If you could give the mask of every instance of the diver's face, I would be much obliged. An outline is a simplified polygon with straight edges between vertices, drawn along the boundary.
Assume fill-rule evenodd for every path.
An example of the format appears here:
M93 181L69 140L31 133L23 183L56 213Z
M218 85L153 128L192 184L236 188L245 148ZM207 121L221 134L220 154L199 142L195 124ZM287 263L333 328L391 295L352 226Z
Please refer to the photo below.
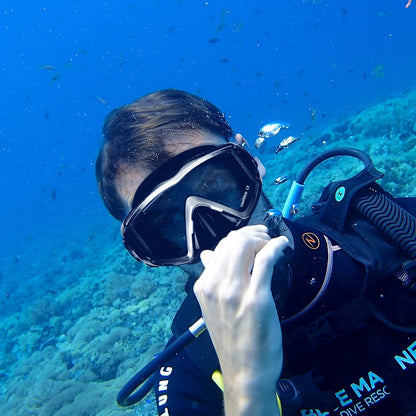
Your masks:
M225 143L224 138L208 132L193 132L188 134L186 133L173 137L165 141L165 148L167 152L171 153L172 157L178 154L197 146L210 145L218 146ZM145 169L141 167L132 168L127 172L120 174L116 182L116 186L119 194L122 198L129 210L132 209L132 204L136 190L143 181L151 172L149 169Z
M214 135L209 133L194 133L182 135L165 142L165 149L173 157L185 151L198 146L209 145L219 146L225 143L224 137ZM118 177L116 184L117 188L120 195L124 201L128 210L132 210L133 200L136 192L138 188L143 181L152 171L141 167L132 168ZM257 224L262 222L265 212L271 207L264 195L261 195L257 206L250 219L250 224ZM192 264L179 266L187 272L195 276L199 276L203 269L202 262ZM220 175L221 172L210 172L207 176L211 182L215 179L224 180L224 175ZM168 206L163 208L164 213L168 212L172 213ZM221 166L218 170L221 171Z

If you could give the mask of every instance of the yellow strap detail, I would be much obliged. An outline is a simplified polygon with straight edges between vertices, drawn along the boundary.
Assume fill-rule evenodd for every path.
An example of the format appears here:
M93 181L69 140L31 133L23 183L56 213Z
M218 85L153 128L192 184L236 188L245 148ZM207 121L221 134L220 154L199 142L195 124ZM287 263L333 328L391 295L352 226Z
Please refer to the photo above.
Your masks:
M215 370L212 374L212 379L222 391L224 391L224 387L223 378L221 373L219 370Z
M279 410L281 416L282 414L283 416L283 413L280 399L277 393L276 392L276 397Z
M215 383L221 390L222 391L224 391L224 387L223 378L221 373L219 370L215 370L212 374L212 379ZM280 414L280 415L284 414L282 412L282 408L280 399L276 392L276 397Z

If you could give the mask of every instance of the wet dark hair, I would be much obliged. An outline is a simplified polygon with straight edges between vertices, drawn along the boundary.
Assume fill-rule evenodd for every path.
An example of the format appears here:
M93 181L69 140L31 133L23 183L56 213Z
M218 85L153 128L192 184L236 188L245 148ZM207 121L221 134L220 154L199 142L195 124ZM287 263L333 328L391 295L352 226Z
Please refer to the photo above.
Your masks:
M148 94L127 105L114 110L108 114L103 127L104 142L99 153L96 163L96 174L99 190L106 206L112 216L119 220L123 219L129 210L117 190L116 181L119 174L127 171L132 167L139 167L153 171L172 156L166 149L166 140L179 133L186 133L195 132L199 133L208 132L222 137L228 142L232 135L232 131L223 113L215 106L203 98L175 89L167 89Z

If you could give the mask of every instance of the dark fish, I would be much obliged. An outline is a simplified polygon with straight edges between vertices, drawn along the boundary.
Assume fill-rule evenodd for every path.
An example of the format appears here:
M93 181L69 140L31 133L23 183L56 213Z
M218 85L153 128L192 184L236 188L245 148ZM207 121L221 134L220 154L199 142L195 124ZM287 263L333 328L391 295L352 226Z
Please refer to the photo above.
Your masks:
M51 78L50 83L52 84L56 82L60 77L62 75L59 73L57 73Z
M220 39L218 38L211 38L207 41L212 44L216 44L216 43L220 42Z
M225 23L222 23L218 25L215 31L215 33L219 33L226 25Z

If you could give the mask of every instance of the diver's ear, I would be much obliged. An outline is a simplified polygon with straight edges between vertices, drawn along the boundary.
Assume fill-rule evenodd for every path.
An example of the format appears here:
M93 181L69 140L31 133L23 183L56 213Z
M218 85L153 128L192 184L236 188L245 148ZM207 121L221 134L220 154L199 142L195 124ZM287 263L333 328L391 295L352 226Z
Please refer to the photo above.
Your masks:
M239 133L237 133L234 138L235 142L241 146L243 147L248 146L249 148L249 145L246 139ZM256 160L258 167L259 172L262 179L264 177L266 173L266 169L258 157L255 156L254 159Z
M235 142L242 147L249 146L247 141L243 136L242 134L238 133L234 135L234 138Z

